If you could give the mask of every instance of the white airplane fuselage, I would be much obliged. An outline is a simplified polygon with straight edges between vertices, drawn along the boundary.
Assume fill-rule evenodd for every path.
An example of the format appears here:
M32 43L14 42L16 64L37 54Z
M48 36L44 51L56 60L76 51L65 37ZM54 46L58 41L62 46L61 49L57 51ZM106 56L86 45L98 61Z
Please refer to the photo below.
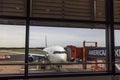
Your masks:
M67 54L65 53L65 49L63 47L59 46L52 46L54 47L49 47L42 50L45 51L48 53L48 60L52 63L62 63L67 62Z

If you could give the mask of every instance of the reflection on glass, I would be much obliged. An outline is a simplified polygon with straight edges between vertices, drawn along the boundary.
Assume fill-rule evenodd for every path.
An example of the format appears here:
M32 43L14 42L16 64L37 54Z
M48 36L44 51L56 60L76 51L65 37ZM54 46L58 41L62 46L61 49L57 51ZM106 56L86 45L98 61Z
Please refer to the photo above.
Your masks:
M100 29L91 29L65 28L48 27L44 27L40 26L40 27L31 26L30 29L30 41L29 56L30 62L28 63L32 63L29 66L29 73L40 73L63 72L86 72L91 71L89 72L98 71L106 71L106 63L105 38L105 30ZM95 50L93 51L92 52L91 50ZM90 54L90 50L91 52Z

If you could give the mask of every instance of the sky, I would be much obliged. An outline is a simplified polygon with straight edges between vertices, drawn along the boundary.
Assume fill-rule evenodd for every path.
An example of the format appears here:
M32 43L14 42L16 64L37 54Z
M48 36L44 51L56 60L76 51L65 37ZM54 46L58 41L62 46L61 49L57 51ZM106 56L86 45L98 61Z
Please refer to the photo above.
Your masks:
M83 46L83 42L84 40L87 41L94 41L98 42L98 46L102 47L105 46L105 30L103 29L92 29L76 28L71 28L51 27L35 26L31 26L30 29L30 37L29 41L30 39L29 46L32 47L45 47L45 37L47 40L47 46L52 46L59 45L64 47L69 45L73 45L78 47L82 47ZM0 47L25 47L25 26L7 25L0 25ZM120 45L119 41L120 37L116 35L120 34L120 31L115 31L115 32L116 45L118 46ZM95 44L86 44L91 46Z

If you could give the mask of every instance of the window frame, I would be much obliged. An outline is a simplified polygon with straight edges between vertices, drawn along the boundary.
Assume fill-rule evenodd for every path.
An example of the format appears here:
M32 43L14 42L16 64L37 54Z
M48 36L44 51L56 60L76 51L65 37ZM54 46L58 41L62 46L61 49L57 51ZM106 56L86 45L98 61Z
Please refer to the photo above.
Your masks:
M114 27L115 24L120 24L120 22L114 22L114 15L113 0L106 0L106 20L104 21L99 21L83 20L64 20L50 19L38 18L30 17L30 4L31 4L30 0L26 0L26 15L25 17L13 16L0 16L0 18L7 19L16 19L25 20L26 22L26 32L25 47L25 73L24 75L10 75L6 76L4 75L0 76L0 77L7 78L29 78L44 77L42 78L47 77L60 77L67 76L65 77L76 76L93 76L97 75L95 76L100 75L119 75L120 73L116 73L115 70L115 55L111 54L114 53ZM107 53L111 53L107 55L109 56L107 58L108 66L108 71L104 73L105 72L100 73L94 72L96 73L69 73L53 74L44 74L38 75L40 74L35 74L27 75L29 74L28 72L28 68L29 62L28 64L29 43L29 36L30 26L30 22L32 20L38 21L37 20L57 21L55 20L60 21L70 22L72 21L76 22L89 23L96 23L105 24L106 26L106 41ZM9 64L4 64L7 65ZM15 64L10 64L13 65ZM30 65L32 65L31 63Z

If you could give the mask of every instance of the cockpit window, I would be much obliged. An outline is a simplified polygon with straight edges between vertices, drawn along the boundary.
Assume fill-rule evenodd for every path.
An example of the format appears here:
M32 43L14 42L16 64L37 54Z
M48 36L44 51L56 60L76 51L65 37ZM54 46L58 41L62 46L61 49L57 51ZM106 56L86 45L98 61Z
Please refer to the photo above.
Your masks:
M63 51L54 51L53 55L54 54L65 54L67 52Z

